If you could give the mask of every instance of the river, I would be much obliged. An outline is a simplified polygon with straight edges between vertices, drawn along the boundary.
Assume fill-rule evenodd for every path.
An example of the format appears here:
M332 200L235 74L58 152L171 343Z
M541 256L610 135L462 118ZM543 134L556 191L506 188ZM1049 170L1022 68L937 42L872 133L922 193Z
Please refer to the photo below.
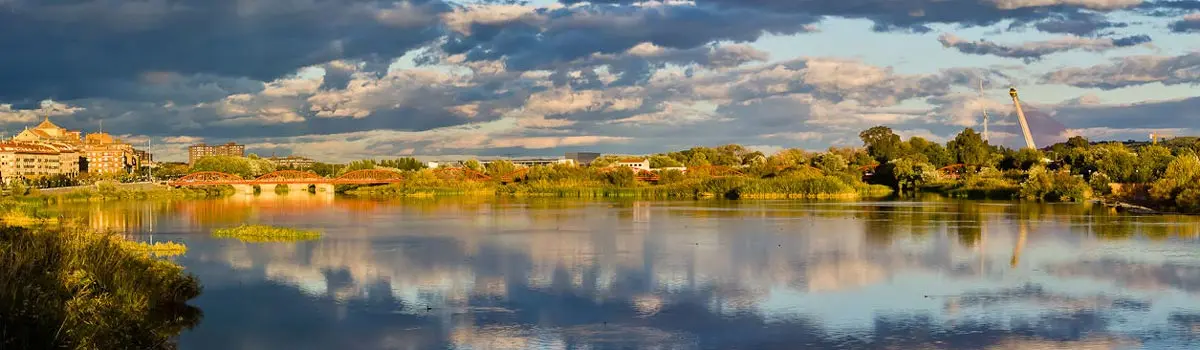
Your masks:
M1006 348L1121 349L1200 348L1200 218L1118 215L1096 205L937 200L913 202L680 201L597 201L550 199L437 199L370 201L312 195L300 198L270 196L200 201L112 203L71 206L66 211L86 218L93 227L129 232L139 240L186 242L189 252L174 259L203 282L204 293L192 302L205 313L200 325L179 337L181 349L688 349L925 348L958 349ZM244 222L321 229L325 236L317 241L293 243L250 243L209 237L209 230Z

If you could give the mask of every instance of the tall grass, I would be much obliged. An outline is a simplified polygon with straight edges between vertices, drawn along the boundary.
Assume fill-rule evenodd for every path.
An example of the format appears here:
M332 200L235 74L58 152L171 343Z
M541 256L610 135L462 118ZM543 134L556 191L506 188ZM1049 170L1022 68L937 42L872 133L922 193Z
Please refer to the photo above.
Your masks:
M172 188L164 187L149 189L131 189L121 188L110 183L98 183L95 189L79 189L64 193L31 195L25 198L36 199L51 203L87 202L122 200L173 199L194 198L216 198L225 197L234 193L232 186L207 186Z
M289 242L320 239L321 235L319 232L315 231L263 225L241 225L236 227L216 229L212 233L212 237L223 238L235 238L245 242Z
M0 232L0 349L40 349L63 348L90 349L174 349L172 341L179 333L198 324L202 312L186 303L201 293L200 283L176 264L151 257L144 252L131 248L129 242L119 237L83 231L1 227Z

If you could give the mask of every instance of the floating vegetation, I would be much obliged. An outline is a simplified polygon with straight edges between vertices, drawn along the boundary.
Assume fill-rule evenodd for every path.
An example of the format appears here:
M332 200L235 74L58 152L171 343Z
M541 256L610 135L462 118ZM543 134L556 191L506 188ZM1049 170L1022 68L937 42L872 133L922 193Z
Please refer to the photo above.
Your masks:
M125 241L124 245L130 250L133 251L145 252L153 256L161 257L176 256L185 254L188 251L186 245L174 242L159 242L151 243L143 242Z
M319 232L311 230L305 230L264 225L241 225L236 227L217 229L212 232L212 236L220 238L235 238L245 242L290 242L320 239L321 235Z
M0 230L0 348L27 349L175 349L174 339L184 330L195 326L201 318L201 310L186 304L201 293L200 283L175 263L152 257L134 248L137 244L116 236L83 230L41 229L3 226Z

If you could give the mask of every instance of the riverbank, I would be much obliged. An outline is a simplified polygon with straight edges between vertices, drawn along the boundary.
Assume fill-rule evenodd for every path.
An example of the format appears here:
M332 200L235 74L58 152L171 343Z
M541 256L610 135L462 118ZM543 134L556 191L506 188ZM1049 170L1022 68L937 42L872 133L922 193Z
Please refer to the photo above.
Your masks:
M379 186L365 186L344 190L345 194L359 197L374 198L465 196L561 197L576 198L640 198L663 199L694 199L713 198L736 199L827 199L838 198L847 199L884 197L894 192L886 186L857 183L850 185L835 177L824 176L808 178L783 178L755 179L735 177L684 180L667 184L635 184L620 186L597 181L547 181L543 180L504 184L481 182L445 182L407 183Z
M125 200L169 199L197 199L225 197L234 193L233 188L228 186L209 186L173 188L165 185L149 184L131 184L122 185L107 183L101 183L93 186L78 187L67 190L45 190L25 196L15 196L24 200L40 200L50 203L83 202L94 201Z
M0 227L0 347L25 349L76 348L116 348L169 349L174 347L172 338L199 323L201 312L186 303L198 296L201 290L199 282L175 263L151 257L149 247L116 236L67 228L43 228Z

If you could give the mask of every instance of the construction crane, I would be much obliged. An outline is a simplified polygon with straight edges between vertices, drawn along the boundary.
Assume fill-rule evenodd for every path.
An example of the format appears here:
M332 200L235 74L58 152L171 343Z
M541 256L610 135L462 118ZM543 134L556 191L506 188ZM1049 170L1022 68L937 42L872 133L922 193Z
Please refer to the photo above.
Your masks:
M1026 146L1031 149L1037 150L1033 139L1025 116L1020 103L1017 90L1013 86L1009 92L1016 110L1019 123L1021 127Z
M1149 135L1153 145L1157 145L1157 144L1160 138L1164 141L1168 138L1173 136L1173 135L1165 133L1159 132L1151 132Z

